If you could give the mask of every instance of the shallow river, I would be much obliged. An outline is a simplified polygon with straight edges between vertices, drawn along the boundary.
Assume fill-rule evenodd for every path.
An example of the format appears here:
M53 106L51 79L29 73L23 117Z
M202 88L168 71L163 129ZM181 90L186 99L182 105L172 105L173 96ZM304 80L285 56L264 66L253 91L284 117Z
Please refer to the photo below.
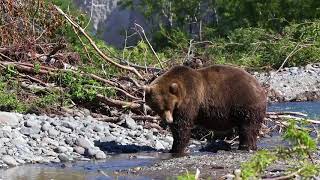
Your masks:
M145 166L148 166L162 160L171 158L170 154L153 152L152 153L122 154L113 155L110 159L103 161L78 162L67 164L52 164L32 165L28 165L5 169L0 170L0 179L7 180L7 179L18 180L46 180L50 179L57 180L79 180L84 179L89 180L112 179L125 179L146 180L153 179L149 177L125 175L117 176L117 172L123 170L130 168ZM271 111L294 111L307 113L311 119L319 119L320 115L320 102L291 102L287 103L270 104L268 109ZM259 143L262 147L274 146L273 140L266 139ZM109 177L103 174L113 175ZM102 169L103 173L101 173Z

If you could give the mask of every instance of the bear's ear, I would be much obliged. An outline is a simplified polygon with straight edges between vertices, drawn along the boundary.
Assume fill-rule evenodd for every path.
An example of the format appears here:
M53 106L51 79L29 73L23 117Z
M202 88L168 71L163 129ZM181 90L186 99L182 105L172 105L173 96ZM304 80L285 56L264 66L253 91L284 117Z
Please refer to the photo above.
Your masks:
M178 84L176 83L172 83L169 88L170 93L174 94L175 96L178 92Z

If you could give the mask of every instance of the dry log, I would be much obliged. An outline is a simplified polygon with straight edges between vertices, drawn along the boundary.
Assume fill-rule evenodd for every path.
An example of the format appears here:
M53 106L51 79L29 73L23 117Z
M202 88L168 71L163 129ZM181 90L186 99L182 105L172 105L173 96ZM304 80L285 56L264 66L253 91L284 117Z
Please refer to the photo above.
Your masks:
M275 177L269 178L261 178L264 180L286 180L291 179L298 175L303 169L303 168L300 169L294 172L287 175Z
M131 118L137 121L153 121L157 120L156 121L160 120L160 117L156 116L145 116L133 115L135 116L131 116ZM106 116L99 118L94 118L99 121L110 122L116 122L120 121L119 117L110 117ZM154 127L157 128L159 127Z
M267 115L287 115L300 116L307 117L307 114L299 112L284 111L280 112L267 112Z
M97 94L96 96L98 100L106 104L107 105L119 108L125 108L134 109L138 109L142 107L142 105L137 103L129 102L118 100L112 99L104 96L100 94Z

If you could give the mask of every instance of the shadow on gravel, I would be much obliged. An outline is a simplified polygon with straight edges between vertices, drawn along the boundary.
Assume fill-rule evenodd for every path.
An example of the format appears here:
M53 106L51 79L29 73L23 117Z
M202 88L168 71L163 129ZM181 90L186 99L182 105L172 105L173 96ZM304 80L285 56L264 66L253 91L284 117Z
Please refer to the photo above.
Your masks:
M158 150L149 146L141 146L130 144L132 145L122 145L116 144L118 143L114 141L106 142L94 141L95 146L99 147L102 151L105 151L109 153L134 153L146 151L156 151Z

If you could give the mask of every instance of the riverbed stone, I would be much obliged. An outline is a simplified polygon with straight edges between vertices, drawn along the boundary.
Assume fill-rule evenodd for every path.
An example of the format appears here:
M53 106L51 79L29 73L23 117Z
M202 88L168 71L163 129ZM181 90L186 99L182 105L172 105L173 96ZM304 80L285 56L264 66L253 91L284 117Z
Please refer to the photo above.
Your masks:
M14 113L2 112L0 112L0 125L7 125L14 126L18 125L19 121L19 117Z
M62 123L62 127L63 126L72 130L75 130L78 125L74 122L66 121Z
M52 125L51 127L50 123L46 122L41 126L41 130L44 131L49 131L50 128L51 130Z
M107 156L106 155L103 151L99 151L95 154L95 158L99 160L102 159L106 159Z
M102 132L104 129L104 127L100 126L94 126L93 130L96 132Z
M2 158L2 161L9 166L17 166L18 164L19 163L15 160L16 159L11 156L9 155L4 155Z
M166 149L165 148L161 142L157 140L155 142L155 147L154 145L155 149L160 150Z
M50 137L55 137L59 135L61 133L53 128L49 128L51 129L48 129L48 133Z
M88 148L85 153L87 156L92 157L96 155L98 151L99 150L93 147L89 148Z
M137 125L134 119L133 120L131 116L127 114L122 114L124 115L121 115L119 119L121 120L119 121L124 121L125 123L125 127L129 127L127 128L134 130L137 128Z
M28 136L31 134L38 134L40 132L40 128L38 127L23 127L20 129L20 133L21 133Z
M42 122L34 118L31 119L29 119L23 124L27 127L40 127L41 125L40 126L41 123Z
M72 129L64 127L65 126L60 126L56 128L62 132L67 133L73 132L72 131Z
M91 141L84 137L79 137L81 138L77 138L76 143L77 145L86 149L88 149L92 147L94 147L94 145Z
M81 155L84 155L85 153L85 149L83 147L77 146L73 148L75 152L76 152Z
M64 153L68 151L68 148L67 148L63 146L60 146L58 147L54 150L58 153Z
M59 154L58 157L61 162L69 162L70 160L70 158L65 154Z

